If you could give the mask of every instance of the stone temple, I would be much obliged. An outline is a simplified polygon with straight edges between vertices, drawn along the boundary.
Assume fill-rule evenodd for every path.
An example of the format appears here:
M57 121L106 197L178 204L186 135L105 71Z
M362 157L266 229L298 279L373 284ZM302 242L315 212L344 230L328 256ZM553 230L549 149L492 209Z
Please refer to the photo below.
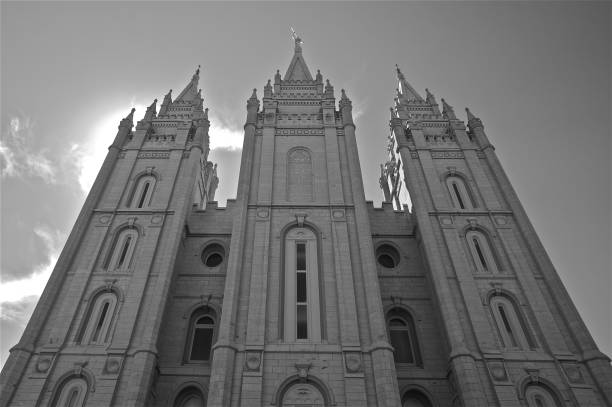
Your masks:
M428 90L423 98L396 68L399 84L391 114L389 139L381 138L380 149L387 149L388 161L381 166L380 184L386 201L380 209L365 200L350 100L343 89L339 94L318 70L314 77L304 59L301 40L296 36L293 58L283 77L278 70L259 97L255 89L247 101L243 148L236 198L222 208L213 200L219 180L216 166L208 160L210 122L198 86L199 70L175 99L169 92L158 107L156 100L133 127L134 110L120 122L116 136L21 341L13 347L2 372L1 406L156 406L163 407L236 406L523 407L612 406L612 370L608 357L599 351L567 293L502 168L481 120L467 110L467 127L443 98L440 105Z

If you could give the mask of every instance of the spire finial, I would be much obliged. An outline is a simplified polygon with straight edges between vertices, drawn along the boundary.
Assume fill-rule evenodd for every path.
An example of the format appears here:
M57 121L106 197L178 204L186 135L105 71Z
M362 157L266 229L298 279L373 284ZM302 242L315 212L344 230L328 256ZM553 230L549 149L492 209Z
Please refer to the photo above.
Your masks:
M200 71L201 65L198 65L198 67L196 71L196 75L199 75Z
M251 96L251 99L257 99L256 90L256 88L253 88L253 92Z
M446 102L444 98L441 98L441 99L443 106L443 114L450 120L455 120L456 118L454 111L454 109Z
M404 79L404 76L399 67L398 64L395 64L396 68L397 75L400 80Z

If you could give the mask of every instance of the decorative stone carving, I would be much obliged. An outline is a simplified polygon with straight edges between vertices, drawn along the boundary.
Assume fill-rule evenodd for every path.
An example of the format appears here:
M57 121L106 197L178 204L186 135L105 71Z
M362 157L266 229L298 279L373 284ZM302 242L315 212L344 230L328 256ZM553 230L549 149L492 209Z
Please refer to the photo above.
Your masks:
M51 365L53 360L52 356L48 355L40 355L36 364L36 371L40 373L46 373L49 369Z
M342 220L345 218L345 214L344 210L340 209L336 209L332 211L332 217L336 220Z
M147 151L142 151L138 153L137 158L159 159L165 159L169 158L169 152L165 152Z
M535 368L527 368L525 370L530 377L532 382L539 382L540 370Z
M295 213L296 220L299 227L303 227L305 218L307 217L307 214L305 213Z
M151 223L157 225L162 223L164 217L162 216L164 215L153 215L151 219Z
M345 360L346 371L349 373L356 373L362 371L362 364L361 357L360 353L356 352L345 352L344 356Z
M575 383L579 384L584 383L584 378L581 372L580 367L579 365L572 363L570 364L563 364L563 367L566 375L568 379L571 383Z
M120 357L113 356L109 356L106 361L104 369L104 373L109 374L113 374L118 373L121 366L122 358Z
M295 364L295 366L298 371L298 375L301 379L305 380L308 376L309 370L312 366L312 364L310 363L299 363Z
M261 353L259 352L247 352L246 356L245 365L248 371L257 371L260 369L261 361Z
M269 211L266 209L260 209L259 211L258 209L257 216L259 218L268 218L269 215Z
M489 371L491 375L495 381L508 381L508 376L504 364L502 360L496 360L492 361L488 361L488 365Z

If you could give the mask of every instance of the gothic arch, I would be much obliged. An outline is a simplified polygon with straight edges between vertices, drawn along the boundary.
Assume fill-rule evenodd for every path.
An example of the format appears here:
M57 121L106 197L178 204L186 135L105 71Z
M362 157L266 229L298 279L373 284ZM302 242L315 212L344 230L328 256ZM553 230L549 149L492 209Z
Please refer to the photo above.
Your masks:
M511 347L517 347L523 350L533 349L538 347L538 342L526 314L522 309L524 304L520 302L515 294L508 290L498 287L488 291L484 298L484 305L487 307L493 322L500 336L500 340L504 343L510 338L503 339L506 334L513 338L518 343ZM503 327L507 324L515 334L510 333L505 334ZM504 308L505 316L500 314L502 310L497 311L495 307L500 307ZM509 314L507 308L512 309ZM507 307L503 305L505 301ZM499 300L495 300L496 296ZM504 346L508 347L508 343Z
M308 374L306 376L302 376L295 374L286 378L278 387L272 399L271 405L279 407L282 407L283 398L288 390L294 385L301 383L309 384L316 388L320 392L324 399L324 403L325 407L331 407L336 406L335 398L331 389L322 380L315 376Z
M327 339L327 326L325 316L325 304L323 271L322 242L322 232L315 224L304 219L299 224L297 220L288 223L280 230L280 258L279 281L279 288L281 292L279 296L279 324L278 337L284 340L284 310L285 294L284 290L285 280L285 243L287 236L292 229L301 227L311 230L315 236L317 244L317 258L320 260L317 262L319 286L320 316L319 319L320 320L321 340Z
M89 295L84 301L84 302L88 303L92 301L95 297L101 293L106 292L113 292L117 296L118 302L122 303L124 300L124 296L123 292L121 288L112 283L102 286L101 286L93 290Z

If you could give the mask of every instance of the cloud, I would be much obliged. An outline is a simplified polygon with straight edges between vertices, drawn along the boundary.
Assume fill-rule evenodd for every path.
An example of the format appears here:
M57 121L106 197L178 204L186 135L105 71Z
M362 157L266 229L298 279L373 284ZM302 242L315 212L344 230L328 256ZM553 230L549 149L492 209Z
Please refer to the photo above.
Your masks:
M0 141L0 177L21 177L25 176L42 178L46 183L55 183L57 174L56 166L45 156L45 151L35 149L34 129L35 125L31 119L24 115L12 117Z
M71 145L70 154L74 159L80 188L84 194L88 193L91 188L108 152L108 148L113 141L117 133L117 128L121 120L130 112L128 108L105 115L98 123L92 126L93 130L90 137L82 144L75 143ZM139 111L143 116L147 106L137 103L132 99L132 107L136 108L135 123Z
M47 252L47 260L42 264L33 266L33 272L26 278L5 282L0 282L0 318L10 318L5 315L5 310L15 310L17 306L9 304L23 302L28 297L34 297L38 298L41 294L58 259L62 247L65 242L66 236L57 230L53 231L48 228L43 226L39 226L34 229L34 234L43 241Z
M240 150L243 144L243 130L234 126L227 124L227 121L220 117L210 116L211 126L209 131L210 139L210 147L212 151L217 149L233 151Z
M0 321L10 321L18 323L20 325L25 325L32 314L39 297L38 294L24 297L17 301L13 302L4 302L0 303Z

